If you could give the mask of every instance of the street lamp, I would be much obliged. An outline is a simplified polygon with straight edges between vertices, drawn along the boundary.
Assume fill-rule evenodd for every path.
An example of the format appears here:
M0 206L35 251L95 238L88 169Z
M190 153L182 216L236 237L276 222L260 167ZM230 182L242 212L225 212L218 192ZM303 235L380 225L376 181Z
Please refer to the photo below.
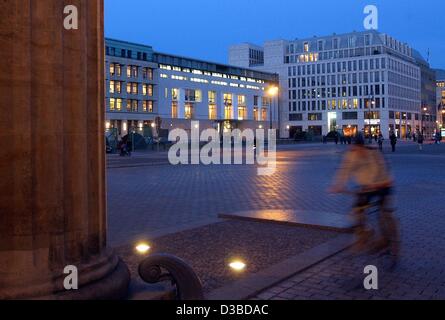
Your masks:
M371 95L368 97L370 101L368 113L368 126L369 142L372 143L371 122L372 118L372 114L373 106L375 106L376 102L375 101L375 96Z
M273 127L272 112L273 98L278 97L279 92L279 88L276 86L271 86L267 91L268 94L271 99L271 104L269 109L270 119L270 128L272 131Z
M132 126L131 129L131 136L132 150L133 154L135 151L135 138L136 130L134 126Z

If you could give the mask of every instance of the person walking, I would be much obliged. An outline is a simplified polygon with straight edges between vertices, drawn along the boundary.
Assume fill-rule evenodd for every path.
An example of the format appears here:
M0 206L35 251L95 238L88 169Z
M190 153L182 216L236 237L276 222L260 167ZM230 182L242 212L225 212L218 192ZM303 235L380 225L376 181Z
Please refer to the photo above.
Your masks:
M378 137L378 143L380 152L381 151L383 151L383 148L384 138L381 132Z
M392 131L390 135L390 140L393 154L395 151L396 153L396 148L397 142L398 140L396 135L394 131Z
M423 149L424 137L423 132L420 132L417 139L418 141L418 146L420 151L424 150Z
M435 140L436 144L440 145L442 138L441 134L438 130L435 135Z

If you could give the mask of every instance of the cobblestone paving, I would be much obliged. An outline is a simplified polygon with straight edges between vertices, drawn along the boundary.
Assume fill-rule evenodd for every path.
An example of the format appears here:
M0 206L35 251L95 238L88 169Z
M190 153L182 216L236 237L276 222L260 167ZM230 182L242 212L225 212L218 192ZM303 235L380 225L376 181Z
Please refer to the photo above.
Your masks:
M279 152L277 172L272 176L258 176L256 166L172 166L168 165L147 167L112 168L108 172L108 204L109 232L111 244L116 245L132 241L142 234L193 223L212 218L217 218L218 214L260 209L297 209L327 211L343 213L349 208L341 203L350 199L329 196L325 193L338 162L340 148L329 147L325 148L305 146L296 151L294 147ZM122 159L122 166L128 160L130 164L135 160Z
M443 209L444 200L443 189L445 185L444 147L427 146L425 153L417 153L412 147L404 149L401 153L389 156L397 179L397 195L398 217L401 223L403 252L400 265L394 270L388 269L388 262L385 258L369 257L356 257L347 252L338 255L283 283L260 294L257 299L299 300L316 299L328 300L341 299L445 299L445 213ZM379 290L373 291L366 291L363 287L364 267L368 265L376 265L379 269Z
M156 166L133 168L125 168L125 160L115 168L108 171L109 234L112 245L121 245L132 241L140 236L168 228L175 228L217 217L217 214L259 209L295 209L328 211L347 214L352 202L348 197L327 195L326 191L341 160L344 146L280 146L277 172L271 177L258 177L256 168L249 166ZM415 145L401 143L396 154L385 151L397 181L397 208L402 230L403 254L401 263L397 269L391 272L382 266L383 260L370 257L351 257L349 253L340 254L259 295L260 299L445 299L445 216L444 205L445 175L445 146L426 145L424 152L419 152ZM362 285L364 267L370 264L380 265L380 291L366 292Z

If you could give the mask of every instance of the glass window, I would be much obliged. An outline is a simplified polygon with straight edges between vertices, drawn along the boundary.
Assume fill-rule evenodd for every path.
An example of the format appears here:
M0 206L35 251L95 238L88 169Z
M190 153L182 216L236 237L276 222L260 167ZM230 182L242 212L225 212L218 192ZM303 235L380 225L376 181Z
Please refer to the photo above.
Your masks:
M209 119L212 120L216 120L217 118L217 112L216 105L212 104L210 105L209 106Z
M145 112L152 113L153 111L153 101L143 101L143 111Z
M185 119L188 119L189 120L193 118L193 105L191 104L186 104L185 107Z
M262 108L262 121L267 121L268 119L268 112L267 108Z
M239 95L238 98L238 106L245 106L246 104L246 96L242 95Z
M173 101L171 107L172 114L172 118L174 119L178 118L178 103L175 101Z

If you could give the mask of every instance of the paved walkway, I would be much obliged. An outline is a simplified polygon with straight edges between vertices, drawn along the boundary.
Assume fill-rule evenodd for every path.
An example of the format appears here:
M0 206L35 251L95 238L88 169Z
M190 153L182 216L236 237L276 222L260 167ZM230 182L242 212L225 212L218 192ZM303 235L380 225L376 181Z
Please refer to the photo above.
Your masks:
M260 294L257 298L262 299L295 300L318 299L330 300L337 299L445 299L445 221L445 217L443 188L445 187L445 160L443 147L427 146L425 153L421 154L408 149L390 157L398 181L397 196L398 216L401 222L403 251L400 265L394 270L388 269L388 261L383 258L371 257L356 257L346 252L332 258ZM366 291L363 286L364 277L363 272L366 265L376 265L379 269L379 290L373 291Z
M324 148L303 146L301 150L290 149L279 152L277 173L270 177L257 175L257 168L253 166L175 166L167 165L157 166L125 167L127 161L130 166L135 159L120 158L121 164L108 171L108 205L109 233L112 246L132 241L142 235L165 229L178 228L205 220L217 218L219 214L227 214L250 210L289 209L313 210L343 213L349 209L342 204L345 198L330 196L325 192L335 171L341 148L331 146Z
M330 212L346 215L352 202L348 197L327 195L326 190L341 160L344 146L324 146L306 145L302 146L281 146L278 155L278 169L275 175L268 177L258 177L256 168L248 166L172 166L168 165L144 167L125 167L125 161L108 171L109 191L109 234L112 245L121 245L166 229L172 230L184 228L191 224L200 223L217 218L218 214L226 214L249 210L294 209ZM382 263L371 258L352 258L345 252L261 294L259 298L274 299L405 298L445 298L445 212L443 206L445 183L445 146L425 146L424 152L419 152L414 145L402 143L396 154L386 153L397 180L397 206L403 234L403 257L400 267L392 273L381 267L380 291L366 292L360 288L364 265Z

